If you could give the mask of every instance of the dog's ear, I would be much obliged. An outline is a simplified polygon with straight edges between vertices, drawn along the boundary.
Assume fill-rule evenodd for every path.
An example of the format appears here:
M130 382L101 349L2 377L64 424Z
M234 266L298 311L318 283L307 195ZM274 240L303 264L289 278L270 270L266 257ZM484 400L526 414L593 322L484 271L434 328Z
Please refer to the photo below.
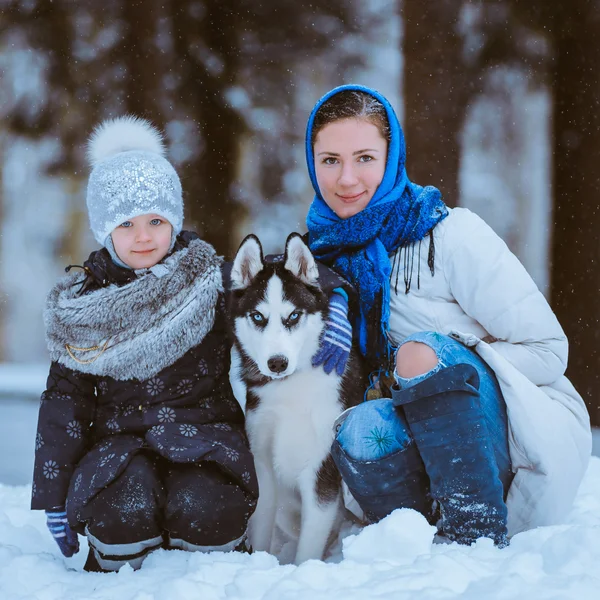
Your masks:
M296 233L291 233L286 242L284 261L284 267L306 284L314 286L318 286L318 268L312 254L300 235Z
M254 235L250 233L242 242L235 257L231 273L231 285L232 289L243 289L249 286L258 273L263 269L264 263L262 247L258 238Z

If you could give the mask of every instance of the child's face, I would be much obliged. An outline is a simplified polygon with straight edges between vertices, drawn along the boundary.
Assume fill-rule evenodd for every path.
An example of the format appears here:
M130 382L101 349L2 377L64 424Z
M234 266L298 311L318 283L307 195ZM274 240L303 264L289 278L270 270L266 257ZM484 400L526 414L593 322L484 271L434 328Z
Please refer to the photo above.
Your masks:
M115 228L111 234L114 247L118 257L132 269L150 268L162 260L168 252L171 244L172 226L167 220L155 214L148 214L135 217Z
M371 200L384 176L387 156L387 141L381 134L377 126L363 119L348 118L333 122L327 125L318 133L314 146L315 171L320 191L325 202L341 219L346 219L364 210Z

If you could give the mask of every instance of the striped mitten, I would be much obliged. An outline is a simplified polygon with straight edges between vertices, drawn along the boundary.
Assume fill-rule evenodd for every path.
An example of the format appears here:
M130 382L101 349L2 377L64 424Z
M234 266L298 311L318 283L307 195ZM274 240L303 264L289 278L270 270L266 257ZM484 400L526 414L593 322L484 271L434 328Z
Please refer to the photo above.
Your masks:
M336 290L331 296L329 302L329 316L319 349L312 359L312 365L316 367L322 364L324 370L328 375L335 369L338 375L342 377L349 356L352 343L352 328L348 319L348 302L344 291L340 290L343 295Z
M79 551L79 541L76 533L72 531L68 524L66 512L64 508L61 507L46 511L46 524L62 553L66 557L71 557Z

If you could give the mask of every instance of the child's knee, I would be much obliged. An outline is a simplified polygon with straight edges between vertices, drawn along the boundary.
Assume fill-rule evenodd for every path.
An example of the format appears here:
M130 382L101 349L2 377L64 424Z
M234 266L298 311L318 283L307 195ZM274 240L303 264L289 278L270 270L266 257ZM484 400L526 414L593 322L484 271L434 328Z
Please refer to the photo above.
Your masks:
M185 481L178 481L168 490L165 511L165 528L168 532L173 547L202 550L203 547L217 547L224 546L241 538L245 533L250 516L255 504L240 487L218 475L209 466L204 474L205 467L194 467L192 470L193 476L187 477Z
M338 430L335 441L348 456L354 460L369 461L376 460L405 448L410 442L410 435L402 413L396 410L391 400L387 399L382 399L366 402L357 406L350 411Z
M139 454L132 458L125 471L106 488L96 495L81 512L88 530L96 537L106 543L115 544L127 543L156 537L160 535L161 512L164 501L164 495L161 482L156 472L156 468L151 458L143 454Z
M131 494L125 493L114 497L110 503L96 504L87 521L87 531L91 532L95 537L106 543L115 544L124 544L156 537L161 534L160 521L160 509L154 495L150 490L141 489L132 490Z

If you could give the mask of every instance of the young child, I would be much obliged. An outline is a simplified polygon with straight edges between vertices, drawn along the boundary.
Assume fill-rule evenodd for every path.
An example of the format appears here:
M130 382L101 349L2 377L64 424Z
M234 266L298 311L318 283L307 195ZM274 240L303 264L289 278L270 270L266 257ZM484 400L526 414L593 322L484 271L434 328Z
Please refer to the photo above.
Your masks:
M228 377L230 356L225 333L221 263L213 248L191 232L182 232L183 208L181 185L175 170L165 158L161 135L147 122L130 116L101 124L88 143L92 169L86 194L91 228L102 249L92 253L80 272L67 275L50 292L44 314L48 347L52 362L46 390L41 398L31 508L46 510L48 527L65 557L79 551L77 533L87 535L90 548L85 570L117 570L127 562L137 569L147 554L158 547L203 551L243 549L247 522L254 509L258 493L253 461L245 436L243 414L232 393Z

